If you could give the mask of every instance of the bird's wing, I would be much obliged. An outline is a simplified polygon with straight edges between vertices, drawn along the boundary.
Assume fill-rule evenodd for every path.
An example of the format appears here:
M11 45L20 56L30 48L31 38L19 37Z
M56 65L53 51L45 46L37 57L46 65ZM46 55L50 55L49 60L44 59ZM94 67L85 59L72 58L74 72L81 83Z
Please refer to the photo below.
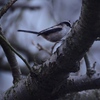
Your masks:
M48 34L46 35L53 33L58 32L62 30L62 26L58 25L60 26L55 26L57 25L53 26L44 30L40 31L39 34L40 35L46 34L44 35Z

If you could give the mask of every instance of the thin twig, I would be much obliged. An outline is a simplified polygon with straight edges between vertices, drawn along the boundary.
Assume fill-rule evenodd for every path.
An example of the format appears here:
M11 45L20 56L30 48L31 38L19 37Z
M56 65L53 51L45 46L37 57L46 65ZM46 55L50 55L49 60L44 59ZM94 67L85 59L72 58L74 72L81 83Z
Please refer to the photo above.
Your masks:
M18 8L22 9L35 10L40 10L41 8L41 6L36 6L27 4L27 2L24 2L24 6L23 3L17 4L11 7L11 9L12 11L16 9L20 9Z
M38 43L37 46L37 47L39 50L43 50L49 54L50 55L52 54L47 50L44 48L43 47L43 46Z
M96 62L94 62L92 67L95 69L96 65Z
M31 68L27 61L14 49L7 40L6 41L4 37L0 35L0 36L9 47L12 51L22 59L28 68L30 72L32 72Z
M84 56L85 64L86 62L86 67L87 71L86 74L90 77L97 72L95 70L95 65L96 63L93 64L93 67L90 66L90 62L86 53Z
M85 53L84 58L86 65L87 70L88 69L91 68L89 59L88 58L87 53L86 55Z
M17 0L10 0L7 4L0 9L0 19L7 11Z

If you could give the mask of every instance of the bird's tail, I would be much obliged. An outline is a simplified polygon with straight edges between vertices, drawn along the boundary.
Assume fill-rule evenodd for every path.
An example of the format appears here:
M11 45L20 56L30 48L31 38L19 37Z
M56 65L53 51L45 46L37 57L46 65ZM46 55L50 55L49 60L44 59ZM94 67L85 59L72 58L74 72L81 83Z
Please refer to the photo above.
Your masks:
M38 35L40 33L38 32L26 30L18 30L18 32L24 32L36 34Z

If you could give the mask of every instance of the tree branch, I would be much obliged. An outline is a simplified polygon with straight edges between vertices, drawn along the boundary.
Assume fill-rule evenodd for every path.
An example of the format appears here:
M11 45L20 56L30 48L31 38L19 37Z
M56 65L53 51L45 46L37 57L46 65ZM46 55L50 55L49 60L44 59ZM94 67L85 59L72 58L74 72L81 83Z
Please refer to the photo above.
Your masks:
M99 7L100 2L98 0L97 2L93 0L83 0L82 5L83 3L82 8L81 15L79 19L73 26L71 32L70 32L68 37L52 56L51 56L49 60L48 60L42 65L39 66L45 69L46 70L41 70L41 79L45 80L47 82L51 84L49 85L53 87L51 88L55 88L53 86L56 84L55 79L59 84L59 80L60 81L67 76L69 72L74 72L78 70L78 66L75 66L75 63L80 60L81 60L84 55L88 50L91 46L96 38L97 38L97 34L96 33L100 32L100 30L98 26L97 28L98 24L100 27L100 23L99 24L98 20L100 21L100 16L99 18L100 10L100 5ZM92 24L92 28L91 26Z
M0 70L3 71L7 72L11 72L10 68L8 67L10 67L8 62L7 64L6 62L5 64L0 63ZM27 75L29 74L29 70L25 68L27 67L25 66L20 66L20 68L22 75L26 76Z
M100 88L100 73L98 73L94 74L91 78L89 77L86 76L88 75L78 76L72 76L71 79L67 79L69 80L65 79L61 85L61 87L57 87L57 89L56 89L52 92L53 96L52 95L53 100L54 100L55 96L57 98L64 96L64 94L75 92L77 92L90 89L96 89ZM59 88L59 92L58 90Z
M11 9L11 10L20 9L18 8L23 9L36 10L38 10L42 8L40 6L36 6L27 4L27 2L25 2L23 6L23 4L17 4L12 6Z
M75 22L69 35L66 39L53 55L44 63L41 65L35 67L41 67L41 70L37 77L34 77L34 73L32 76L32 74L25 79L21 80L17 85L9 89L8 92L5 93L4 97L8 99L6 100L13 100L16 96L18 100L22 100L24 97L24 100L39 100L37 99L44 100L53 100L57 98L59 96L57 95L64 95L67 93L71 92L80 91L83 89L88 90L86 89L91 89L92 85L93 87L93 89L98 88L100 88L100 85L94 82L97 81L98 81L99 84L100 76L100 75L96 74L93 74L94 76L91 76L91 78L86 77L85 79L88 79L89 81L86 81L82 82L82 79L77 81L77 79L74 79L74 82L71 82L75 84L72 84L68 85L68 80L65 85L64 84L65 82L63 81L67 79L70 72L76 72L79 68L80 67L76 65L76 62L80 60L91 46L97 37L98 33L100 33L100 27L99 29L100 23L100 1L98 0L84 0L82 1L82 5L81 14L79 20ZM87 86L86 85L85 89L82 85L86 84L87 85L91 82L90 81L93 78L93 84L91 83L91 87ZM72 91L67 92L70 88ZM63 86L66 86L65 89L66 87L65 91ZM76 87L80 86L80 89ZM13 92L14 90L16 93L16 94ZM96 75L96 77L94 77L95 75ZM57 94L60 93L62 94ZM74 87L75 85L75 89ZM57 88L57 92L56 90Z
M14 83L18 82L21 78L21 72L16 59L14 53L10 50L9 46L5 43L3 39L0 37L0 43L5 53L11 68L12 72L13 79L13 83ZM0 36L4 37L3 36L0 28Z
M7 4L0 9L0 19L7 11L17 0L10 0Z
M86 53L84 56L84 58L86 65L86 73L90 78L95 72L96 74L95 67L96 61L93 65L93 67L90 66L90 62Z

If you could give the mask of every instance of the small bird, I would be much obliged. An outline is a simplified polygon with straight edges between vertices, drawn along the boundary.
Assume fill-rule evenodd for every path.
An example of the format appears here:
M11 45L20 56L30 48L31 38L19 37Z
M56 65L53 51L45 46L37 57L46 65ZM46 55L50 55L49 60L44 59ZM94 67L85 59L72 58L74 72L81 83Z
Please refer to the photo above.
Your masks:
M32 31L24 30L17 30L20 32L26 32L30 33L37 34L37 36L41 36L40 35L46 39L47 40L51 42L57 42L61 40L68 32L68 31L71 27L71 26L70 22L62 22L49 28L43 30L39 32Z

